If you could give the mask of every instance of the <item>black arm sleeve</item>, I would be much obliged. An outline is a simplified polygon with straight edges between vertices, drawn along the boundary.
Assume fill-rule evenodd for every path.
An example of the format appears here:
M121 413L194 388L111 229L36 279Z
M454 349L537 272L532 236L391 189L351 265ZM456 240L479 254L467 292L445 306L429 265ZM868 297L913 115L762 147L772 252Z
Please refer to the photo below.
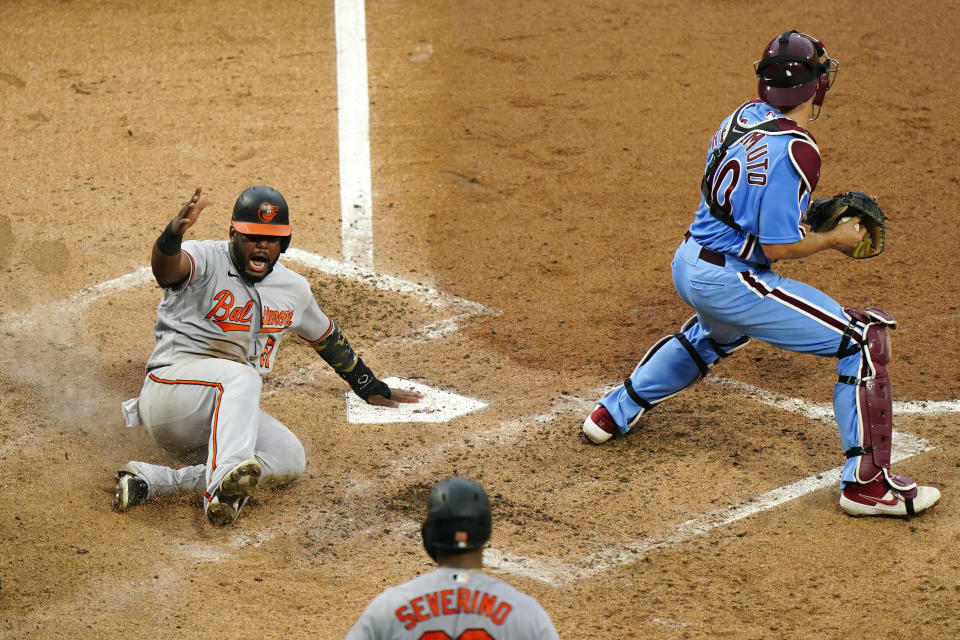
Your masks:
M372 395L381 395L389 399L390 391L389 386L377 379L370 369L354 351L335 322L331 331L327 337L317 342L311 344L323 360L328 363L341 378L345 380L359 397L366 401Z

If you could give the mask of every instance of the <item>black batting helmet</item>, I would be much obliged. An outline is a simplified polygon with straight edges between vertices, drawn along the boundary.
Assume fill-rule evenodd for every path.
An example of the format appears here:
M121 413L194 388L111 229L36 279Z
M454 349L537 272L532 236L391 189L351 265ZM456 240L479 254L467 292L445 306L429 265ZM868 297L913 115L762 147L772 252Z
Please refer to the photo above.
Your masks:
M839 67L838 62L827 55L823 43L808 34L792 30L780 34L767 45L760 60L753 65L758 78L758 97L769 105L782 109L790 109L803 103L812 97L814 106L820 107L828 90L832 85Z
M441 555L454 555L483 547L490 537L492 524L488 495L479 483L463 477L450 477L436 483L429 496L427 517L422 526L423 543L427 553L436 561Z
M246 235L280 236L284 238L282 246L284 252L289 245L291 236L288 205L280 192L268 186L252 186L242 192L235 203L231 220L231 227Z

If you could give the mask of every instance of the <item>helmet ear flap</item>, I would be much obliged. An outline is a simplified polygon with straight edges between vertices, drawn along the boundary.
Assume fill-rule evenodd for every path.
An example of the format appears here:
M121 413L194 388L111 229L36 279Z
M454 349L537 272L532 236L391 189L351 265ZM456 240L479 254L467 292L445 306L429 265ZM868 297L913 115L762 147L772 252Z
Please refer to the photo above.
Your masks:
M826 94L831 84L829 75L828 73L824 73L819 76L815 95L812 103L817 106L821 106L824 100Z

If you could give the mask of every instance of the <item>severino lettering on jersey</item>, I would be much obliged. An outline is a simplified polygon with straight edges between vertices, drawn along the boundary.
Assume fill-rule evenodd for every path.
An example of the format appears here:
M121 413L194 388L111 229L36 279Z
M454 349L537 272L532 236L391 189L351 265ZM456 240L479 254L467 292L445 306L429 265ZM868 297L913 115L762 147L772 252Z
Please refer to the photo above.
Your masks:
M346 640L558 640L558 634L548 614L534 598L483 572L483 551L493 529L488 495L480 484L468 478L453 476L440 481L433 487L428 498L427 516L422 525L422 539L425 550L438 565L435 569L402 584L390 587L372 600L347 634Z

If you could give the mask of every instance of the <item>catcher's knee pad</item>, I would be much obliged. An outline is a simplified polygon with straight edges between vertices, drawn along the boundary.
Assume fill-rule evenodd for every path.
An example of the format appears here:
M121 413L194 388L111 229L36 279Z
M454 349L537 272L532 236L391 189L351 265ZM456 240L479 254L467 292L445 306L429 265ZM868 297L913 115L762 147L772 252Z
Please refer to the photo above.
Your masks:
M709 369L719 358L727 356L746 345L750 338L744 336L730 344L720 344L708 338L710 344L717 357L707 361L702 357L686 334L693 327L698 324L698 317L694 314L681 327L677 333L663 337L647 351L637 366L639 368L648 362L654 354L671 341L676 340L690 358L686 364L674 367L672 373L678 376L679 389L653 402L640 396L635 389L629 377L624 381L625 391L634 403L640 406L640 410L629 422L627 426L632 427L644 412L652 409L654 405L684 390L706 375Z
M729 343L719 343L711 338L707 338L712 349L717 354L718 358L724 358L747 345L751 339L745 335ZM681 327L680 334L684 334L695 325L699 324L699 317L694 313ZM711 367L718 361L714 359L707 363L707 368Z
M852 447L845 452L847 458L859 457L854 474L858 483L869 483L882 474L895 489L908 490L914 487L915 483L906 477L889 474L893 420L892 413L892 389L886 366L891 358L891 351L889 331L898 325L892 315L879 308L869 307L861 311L849 308L844 310L851 319L844 340L850 344L842 344L837 356L844 357L860 351L860 365L857 376L840 376L839 382L857 386L856 407L859 446Z

